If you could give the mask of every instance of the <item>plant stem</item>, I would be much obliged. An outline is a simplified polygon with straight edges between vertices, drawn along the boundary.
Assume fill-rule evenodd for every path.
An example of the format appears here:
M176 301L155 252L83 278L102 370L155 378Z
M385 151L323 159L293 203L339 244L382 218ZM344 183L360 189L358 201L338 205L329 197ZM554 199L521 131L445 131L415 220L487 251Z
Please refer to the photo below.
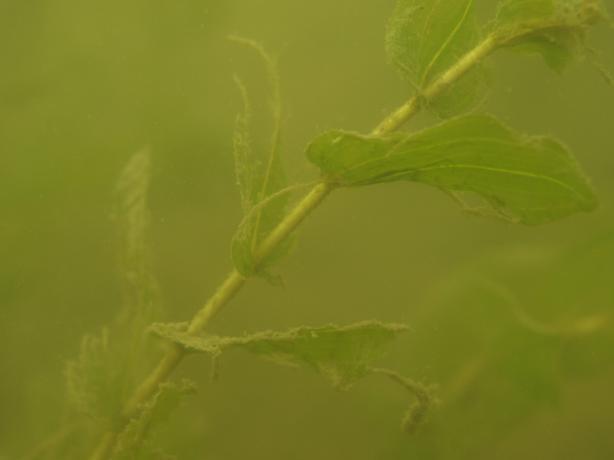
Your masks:
M423 90L417 94L387 117L370 133L375 136L380 136L388 134L395 131L420 111L425 103L437 97L479 63L499 46L497 39L494 35L490 35L478 45L459 59L455 64L437 78Z
M459 59L456 63L434 81L421 93L413 97L387 117L371 132L372 136L381 136L394 132L420 111L424 104L437 96L454 83L497 47L497 40L490 36L477 46ZM313 210L318 207L336 186L327 182L319 182L313 188L277 226L259 246L255 252L254 257L257 264L261 262L300 225ZM133 396L126 404L123 411L120 427L137 415L141 405L147 401L155 394L159 385L167 379L185 356L185 351L178 345L172 344L157 366L136 390ZM201 310L196 313L189 325L188 333L196 335L203 331L212 319L240 290L247 280L234 269ZM114 449L117 437L116 433L107 431L89 460L107 460Z
M302 223L305 218L314 210L335 187L331 183L319 182L296 206L268 236L261 244L255 254L255 261L261 262ZM185 356L184 350L178 344L172 344L157 366L137 389L131 399L126 403L122 415L123 425L138 413L140 406L151 398L157 390L158 386L166 380ZM188 329L188 333L196 335L202 331L221 308L233 298L248 280L233 270L205 305L193 318ZM116 442L116 434L108 431L101 440L94 453L90 456L90 460L104 460L110 457Z

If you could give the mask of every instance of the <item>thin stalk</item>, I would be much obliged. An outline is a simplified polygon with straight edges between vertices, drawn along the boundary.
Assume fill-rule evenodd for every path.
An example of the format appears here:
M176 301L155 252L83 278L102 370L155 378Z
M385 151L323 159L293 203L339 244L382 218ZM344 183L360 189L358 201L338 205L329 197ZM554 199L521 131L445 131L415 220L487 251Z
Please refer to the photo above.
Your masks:
M370 133L374 136L381 136L394 132L421 110L425 102L439 95L497 47L497 40L490 36L462 57L451 67L434 81L421 93L413 97L387 117ZM318 207L335 187L334 184L322 181L317 183L312 189L260 244L255 252L256 265L261 262L301 224L310 213ZM125 405L122 416L123 425L138 413L140 406L153 397L159 385L166 380L182 360L186 352L178 345L172 345L152 372L137 389L132 397ZM197 335L205 329L211 320L240 290L247 280L234 269L203 307L193 318L188 329L189 334ZM107 460L115 447L116 434L107 431L89 460Z

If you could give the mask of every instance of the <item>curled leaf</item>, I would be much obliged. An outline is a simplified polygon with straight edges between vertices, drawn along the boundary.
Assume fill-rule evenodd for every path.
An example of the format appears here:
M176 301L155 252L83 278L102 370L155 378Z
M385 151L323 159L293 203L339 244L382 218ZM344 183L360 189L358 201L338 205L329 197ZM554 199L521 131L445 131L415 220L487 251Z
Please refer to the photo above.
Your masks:
M375 321L367 321L347 326L300 327L283 332L268 331L240 337L224 337L212 336L196 337L186 333L187 324L154 324L150 330L157 335L180 345L188 351L206 353L216 356L229 348L241 348L282 365L286 365L311 368L323 376L336 388L345 389L351 386L357 380L370 373L370 366L374 360L380 357L386 345L407 328L398 324L386 324Z
M407 434L412 435L424 424L430 410L435 402L435 399L433 390L421 383L405 377L395 371L383 368L373 368L371 373L384 375L407 390L416 399L406 411L401 424L402 428Z

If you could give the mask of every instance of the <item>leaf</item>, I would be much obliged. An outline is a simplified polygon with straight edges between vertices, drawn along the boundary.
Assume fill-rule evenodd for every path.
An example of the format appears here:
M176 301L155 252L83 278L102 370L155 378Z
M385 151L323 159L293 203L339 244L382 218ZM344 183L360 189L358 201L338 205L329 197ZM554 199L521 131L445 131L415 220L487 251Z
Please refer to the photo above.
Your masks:
M98 334L84 335L78 358L67 363L65 370L68 400L78 412L102 421L112 421L121 411L123 398L149 368L151 360L147 349L145 329L161 312L157 282L153 273L148 237L150 218L148 203L148 195L151 176L151 156L148 148L143 148L129 159L119 176L115 189L113 219L117 227L118 259L122 284L123 304L117 318L111 326L105 328Z
M265 260L256 260L255 253L260 243L284 217L288 201L288 194L279 192L287 187L287 181L280 155L282 105L278 70L276 61L267 53L261 45L253 41L238 37L231 37L232 40L248 47L257 52L265 65L272 93L271 106L273 121L273 128L268 155L261 157L252 152L250 130L251 120L251 107L245 86L237 78L236 81L244 101L244 112L237 117L234 139L234 149L236 176L240 191L244 217L233 239L232 246L232 260L237 270L244 276L260 275L267 277L266 268L287 252L289 244L282 245Z
M357 186L404 180L425 183L439 188L449 193L468 192L475 194L485 201L488 210L501 217L526 224L539 224L552 221L580 211L590 211L596 207L597 201L589 182L565 147L550 138L528 138L515 133L491 116L476 115L457 118L415 134L399 133L384 137L372 137L338 131L326 133L317 138L306 150L310 161L319 167L328 180L346 186Z
M83 337L78 358L67 363L65 372L68 400L79 413L87 415L97 420L110 421L121 409L122 399L123 376L118 367L109 339L109 330L104 328L99 335L87 335Z
M144 460L170 458L152 447L150 438L153 430L168 420L171 415L185 399L195 393L196 387L193 382L185 380L178 384L169 382L161 384L157 393L143 407L137 416L130 421L118 437L114 454L112 458L116 460Z
M151 152L146 146L130 158L121 172L116 185L113 218L117 228L118 254L120 272L122 280L123 307L117 322L116 329L128 329L123 332L132 343L127 348L133 351L135 363L141 360L139 354L144 344L142 331L161 314L159 287L154 273L149 241L150 212L148 202L148 197L151 178Z
M480 42L480 32L474 18L474 0L399 0L388 25L386 41L387 53L390 59L399 69L404 77L420 92L451 66L457 62L459 58ZM483 69L478 65L454 85L430 103L432 108L440 115L447 117L471 108L480 97L484 89L485 77Z
M255 194L255 183L254 172L255 160L252 148L252 143L250 130L252 114L252 110L248 92L246 87L240 79L235 76L235 83L240 92L243 103L243 111L236 116L235 127L233 138L233 149L235 168L235 174L240 195L241 203L244 212L248 212L253 205L253 201Z
M493 29L494 35L501 46L510 47L517 50L541 55L549 67L556 71L560 72L585 48L584 39L587 28L606 16L598 0L506 0L500 5Z
M230 348L242 348L262 357L283 365L297 366L311 368L323 376L336 388L345 389L362 377L370 373L371 363L381 356L384 347L401 332L407 330L406 326L395 324L385 324L375 321L367 321L348 326L300 327L284 332L267 331L241 337L224 337L212 336L198 337L186 334L186 324L154 324L150 330L157 335L180 345L189 351L211 354L216 356Z

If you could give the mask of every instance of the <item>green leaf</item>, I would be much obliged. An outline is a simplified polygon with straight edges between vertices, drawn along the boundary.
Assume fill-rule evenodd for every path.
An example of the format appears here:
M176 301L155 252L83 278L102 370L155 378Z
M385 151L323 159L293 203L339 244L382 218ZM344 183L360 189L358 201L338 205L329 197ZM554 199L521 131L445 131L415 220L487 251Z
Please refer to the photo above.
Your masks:
M150 367L152 357L148 354L146 329L159 315L161 310L157 282L153 273L148 236L150 217L148 203L148 195L151 176L151 154L147 147L131 156L119 175L115 189L113 219L117 229L118 255L122 286L123 304L116 320L98 334L87 335L83 338L78 358L67 363L66 380L68 398L77 411L101 421L111 421L120 414L123 399L131 389Z
M244 112L237 117L234 139L234 152L236 173L244 215L232 243L232 260L237 270L244 276L260 275L266 277L268 267L287 252L290 244L284 244L262 261L255 259L255 253L260 243L284 217L288 201L288 193L279 193L287 187L287 181L280 154L282 108L279 76L276 61L264 49L261 45L253 41L238 37L231 37L232 40L248 47L257 53L265 65L271 88L271 106L273 122L273 132L271 136L270 149L267 155L258 155L252 151L250 130L251 118L251 106L245 86L237 78L236 81L244 101Z
M162 310L158 285L153 268L149 237L150 213L148 202L148 197L151 178L151 153L149 148L145 147L131 157L121 172L116 185L113 218L117 231L119 263L122 284L123 306L111 331L114 343L121 340L122 344L114 344L118 349L131 350L126 354L132 362L127 364L127 368L135 371L144 367L143 353L146 347L144 329L161 315Z
M470 192L485 201L486 211L507 219L526 224L539 224L555 220L580 211L590 211L596 207L597 201L590 184L567 149L551 138L540 137L528 138L512 131L491 116L473 115L454 119L415 134L399 133L384 137L372 137L338 131L326 133L317 138L306 150L310 161L319 167L328 180L346 186L357 186L405 180L429 184L458 197L458 192Z
M252 109L247 88L241 80L235 76L235 83L240 92L243 103L243 111L238 114L235 121L235 126L233 138L233 149L235 168L235 174L239 191L242 207L244 212L248 212L253 205L253 200L256 193L255 188L254 168L256 160L252 149L251 130Z
M457 62L459 58L480 42L480 32L474 18L474 0L399 0L388 26L386 41L388 58L398 67L402 74L420 93L435 79ZM440 115L448 117L468 109L477 102L483 92L485 80L483 69L478 64L454 85L430 103L432 108Z
M148 460L170 458L151 446L152 431L167 421L171 415L185 399L195 393L196 387L193 382L185 380L178 384L169 382L161 384L158 391L142 408L138 415L130 421L118 437L113 460Z
M124 285L124 306L126 310L131 310L131 315L142 316L149 316L156 313L158 290L157 283L153 274L148 237L150 218L150 213L148 205L148 195L151 178L151 154L149 148L144 148L131 157L121 172L116 185L113 219L117 227L118 238L120 271ZM149 322L154 319L150 317Z
M506 46L517 50L541 55L549 67L560 72L585 48L584 43L585 33L588 27L606 16L599 1L595 0L505 0L500 6L494 25L493 32L500 46Z
M68 400L77 412L91 417L97 420L110 421L121 409L123 394L124 377L117 364L117 360L110 343L108 329L103 329L99 335L87 335L83 337L78 358L67 363L65 372Z
M223 337L213 336L197 337L187 334L185 324L154 324L150 330L157 335L180 345L189 351L211 354L215 356L230 348L240 348L283 365L297 366L310 368L319 373L337 388L346 389L356 381L369 373L373 361L380 357L385 346L400 333L408 329L404 326L396 324L385 324L375 321L367 321L348 326L300 327L284 332L267 331L241 337Z

